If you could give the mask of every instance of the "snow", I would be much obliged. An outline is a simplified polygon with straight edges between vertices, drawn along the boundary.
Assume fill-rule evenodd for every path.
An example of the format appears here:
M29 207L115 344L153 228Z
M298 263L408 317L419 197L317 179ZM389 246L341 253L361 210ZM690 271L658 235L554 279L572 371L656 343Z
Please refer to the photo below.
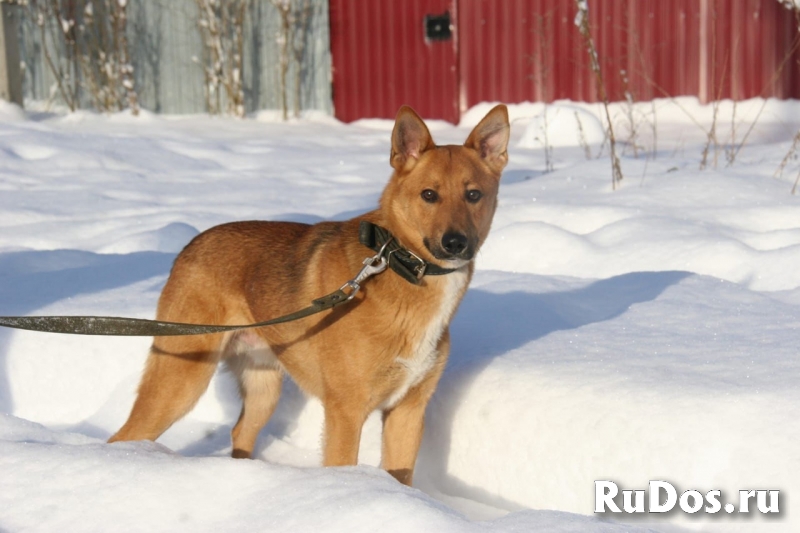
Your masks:
M255 461L231 460L229 433L240 409L234 384L229 375L218 373L199 405L156 443L104 443L129 413L149 342L146 338L85 338L0 329L0 479L0 531L545 531L549 532L680 531L795 531L800 529L800 451L800 364L797 357L800 293L800 199L789 194L800 163L792 159L780 180L773 176L800 124L800 102L755 100L719 105L718 139L723 143L739 140L757 115L758 121L732 166L727 164L725 146L710 151L717 168L697 170L714 109L684 98L636 104L638 158L629 143L620 147L625 178L618 191L611 191L611 170L602 136L590 136L591 159L576 141L575 114L598 126L603 115L595 105L564 102L548 105L548 135L555 171L544 173L542 104L512 105L512 140L493 230L479 256L474 281L452 325L452 358L429 408L414 488L402 487L380 469L380 420L374 414L365 425L359 467L319 468L322 407L288 382L277 410L258 442ZM387 178L391 121L363 120L347 126L315 112L284 125L269 111L248 119L44 113L0 103L0 315L85 314L150 318L176 252L198 232L228 220L261 219L311 222L346 219L375 206ZM646 489L650 480L667 480L680 490L722 490L722 502L737 502L738 489L781 490L779 517L669 513L643 516L594 515L594 480L614 480L622 489ZM492 104L471 109L457 128L434 120L430 128L439 143L460 143ZM624 126L629 109L620 103L611 115Z
M592 145L600 146L605 140L606 136L602 122L592 113L578 106L559 103L552 105L548 105L545 110L536 115L526 128L517 146L523 148L542 148L546 145L554 147Z

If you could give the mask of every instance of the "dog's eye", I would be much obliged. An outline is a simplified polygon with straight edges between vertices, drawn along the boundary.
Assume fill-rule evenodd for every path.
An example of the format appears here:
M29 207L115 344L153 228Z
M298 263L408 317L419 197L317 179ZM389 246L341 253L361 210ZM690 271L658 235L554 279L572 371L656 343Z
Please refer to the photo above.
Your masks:
M482 197L482 195L481 191L477 190L469 190L466 194L466 200L471 203L475 203L479 201Z
M421 196L423 200L429 203L435 203L438 199L438 195L436 191L430 189L426 189L422 191Z

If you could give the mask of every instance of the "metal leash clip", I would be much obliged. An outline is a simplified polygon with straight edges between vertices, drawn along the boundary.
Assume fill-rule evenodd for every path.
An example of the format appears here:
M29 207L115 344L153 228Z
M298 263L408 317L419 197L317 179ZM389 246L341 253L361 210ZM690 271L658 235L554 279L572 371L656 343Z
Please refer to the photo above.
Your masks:
M376 255L371 257L365 258L363 262L364 266L359 272L354 279L348 281L338 290L343 290L349 287L352 291L347 296L347 301L352 300L361 288L361 284L367 279L372 276L382 272L388 267L388 260L383 256L387 246L393 238L389 238L383 245Z

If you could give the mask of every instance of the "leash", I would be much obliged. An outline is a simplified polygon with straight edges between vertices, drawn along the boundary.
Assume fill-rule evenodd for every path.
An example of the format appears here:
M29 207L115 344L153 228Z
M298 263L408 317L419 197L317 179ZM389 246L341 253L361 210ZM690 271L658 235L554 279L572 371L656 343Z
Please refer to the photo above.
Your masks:
M121 317L87 316L21 316L0 317L0 327L43 332L84 335L123 336L183 336L216 333L269 326L301 319L352 301L368 278L384 271L389 266L410 283L419 284L423 275L442 275L457 269L445 269L426 262L399 245L388 230L365 221L360 226L359 241L376 251L376 255L363 260L363 267L355 277L344 284L336 291L312 301L311 305L298 311L269 320L245 325L218 325L194 324Z

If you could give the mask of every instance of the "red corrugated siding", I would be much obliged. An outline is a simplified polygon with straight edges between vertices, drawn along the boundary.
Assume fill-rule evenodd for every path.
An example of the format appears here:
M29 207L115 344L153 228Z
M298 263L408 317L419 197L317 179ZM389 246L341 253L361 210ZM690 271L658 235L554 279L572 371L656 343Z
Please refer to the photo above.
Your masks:
M628 66L631 72L631 93L636 100L645 100L672 95L698 94L700 83L700 8L698 0L673 0L669 3L658 0L641 0L628 3L630 26L627 36L629 49Z
M574 29L574 3L561 0L462 0L459 5L460 53L459 63L465 108L483 101L496 101L513 102L559 98L561 93L566 92L579 99L588 90L583 72L587 65L586 53L581 53L580 36Z
M457 55L456 40L425 43L423 25L425 14L440 14L449 10L452 17L456 17L456 0L405 0L398 2L371 0L330 0L330 8L334 106L336 118L347 121L371 117L392 118L402 104L409 104L425 118L439 118L455 122L459 119Z
M623 100L628 90L636 101L668 96L695 95L706 101L719 97L742 99L760 96L800 99L800 53L795 52L788 62L785 57L798 37L794 17L774 0L590 0L590 24L601 65L606 90L611 100ZM574 23L576 9L574 0L460 0L459 20L462 31L460 62L465 108L483 101L513 102L564 99L595 101L597 97L595 80L588 68L587 55ZM537 20L548 20L545 30L547 54L541 54L537 35L543 32ZM543 72L548 80L543 85L535 81ZM784 60L783 73L773 80ZM543 57L545 65L531 59Z
M458 121L459 112L483 101L519 102L564 99L595 101L598 95L582 39L574 24L575 0L409 0L393 2L374 0L331 0L332 42L335 115L345 121L368 116L392 117L400 103L411 103L423 116ZM707 102L718 97L742 99L758 96L800 99L800 50L785 60L799 37L794 16L773 0L589 0L591 26L610 100L623 100L628 90L636 101L668 96L695 95ZM421 31L424 13L439 13L449 8L456 27L456 39L447 43L424 44Z
M703 0L709 4L706 25L708 29L706 70L708 77L708 88L701 97L706 100L713 100L718 97L740 99L762 96L774 96L780 98L800 98L800 86L792 81L792 71L800 59L800 54L795 53L787 62L786 55L791 49L799 35L792 15L777 2L760 0L740 0L733 2L726 0Z

